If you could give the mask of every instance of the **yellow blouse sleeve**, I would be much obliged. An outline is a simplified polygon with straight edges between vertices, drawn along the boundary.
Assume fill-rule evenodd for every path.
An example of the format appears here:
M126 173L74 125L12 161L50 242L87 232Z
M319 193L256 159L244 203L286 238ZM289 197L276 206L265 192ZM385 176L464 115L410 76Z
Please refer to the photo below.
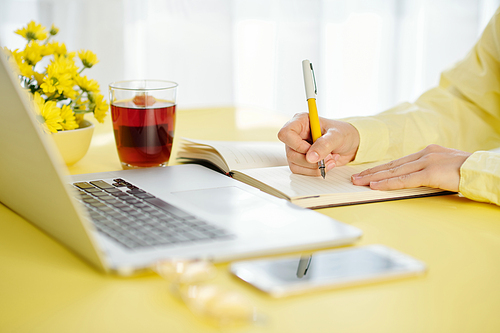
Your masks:
M422 94L415 103L404 103L372 117L356 118L343 119L354 125L360 133L360 145L354 162L359 163L372 161L393 159L416 152L433 143L447 147L472 152L500 147L500 7L489 23L478 42L465 58L450 69L442 73L439 86ZM463 166L460 188L462 194L475 200L499 203L500 189L500 169L493 166L500 161L497 155L486 152L491 158L486 163L484 157L477 161L478 155L474 154ZM479 187L478 183L493 182L496 186Z
M465 161L460 170L460 175L459 192L466 197L473 200L488 202L500 205L500 154L486 151L479 151L474 153Z

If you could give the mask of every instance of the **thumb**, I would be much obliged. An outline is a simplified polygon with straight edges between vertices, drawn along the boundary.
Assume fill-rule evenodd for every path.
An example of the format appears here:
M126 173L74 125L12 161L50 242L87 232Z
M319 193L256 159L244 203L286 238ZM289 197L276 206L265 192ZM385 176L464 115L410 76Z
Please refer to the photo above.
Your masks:
M324 159L338 147L334 147L334 143L332 140L328 140L329 138L331 139L331 135L324 135L316 140L306 153L306 160L310 163L316 163Z
M326 128L323 135L314 142L309 148L306 154L306 160L310 163L316 163L321 160L325 159L325 163L329 155L337 161L337 159L341 159L341 165L345 164L354 159L359 145L359 134L356 128L350 124L340 121L332 121Z
M312 151L311 149L307 152L306 157L307 162L312 163L316 163L321 160L321 158L319 154L315 151Z

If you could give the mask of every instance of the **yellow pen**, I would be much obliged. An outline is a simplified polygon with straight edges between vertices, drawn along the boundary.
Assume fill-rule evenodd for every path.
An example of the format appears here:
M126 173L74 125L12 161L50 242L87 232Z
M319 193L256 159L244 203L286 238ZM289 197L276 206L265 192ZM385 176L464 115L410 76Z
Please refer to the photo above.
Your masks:
M306 94L306 98L308 103L309 116L311 133L313 141L314 142L320 137L322 136L318 113L316 103L316 96L317 92L316 85L312 63L308 60L303 60L302 64L304 80ZM324 160L320 160L318 164L322 177L324 178L326 177Z

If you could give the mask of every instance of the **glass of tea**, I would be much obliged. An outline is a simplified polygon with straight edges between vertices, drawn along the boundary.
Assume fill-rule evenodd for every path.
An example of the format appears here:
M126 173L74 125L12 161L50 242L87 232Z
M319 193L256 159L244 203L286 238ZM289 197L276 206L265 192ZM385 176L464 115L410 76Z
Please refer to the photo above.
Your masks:
M157 80L131 80L115 82L109 85L111 110L115 140L120 161L124 169L161 166L167 166L171 154L175 128L176 96L177 83L169 81Z

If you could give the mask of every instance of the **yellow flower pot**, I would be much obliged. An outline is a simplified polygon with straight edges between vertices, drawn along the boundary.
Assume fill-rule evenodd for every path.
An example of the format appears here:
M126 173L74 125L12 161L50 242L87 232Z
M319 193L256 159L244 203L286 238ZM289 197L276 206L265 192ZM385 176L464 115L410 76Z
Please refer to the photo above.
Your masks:
M66 165L69 166L74 164L84 157L87 152L90 145L95 125L87 120L83 120L78 129L73 130L59 131L51 135L54 140L58 149L62 156Z

